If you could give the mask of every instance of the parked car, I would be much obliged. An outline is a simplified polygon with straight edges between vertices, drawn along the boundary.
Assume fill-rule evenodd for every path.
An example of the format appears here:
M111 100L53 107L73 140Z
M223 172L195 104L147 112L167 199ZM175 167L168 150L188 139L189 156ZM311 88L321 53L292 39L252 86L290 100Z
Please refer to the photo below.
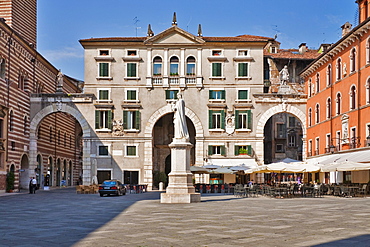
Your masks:
M102 198L105 195L116 195L118 196L127 194L126 193L126 188L120 181L116 180L105 180L99 187L99 193Z

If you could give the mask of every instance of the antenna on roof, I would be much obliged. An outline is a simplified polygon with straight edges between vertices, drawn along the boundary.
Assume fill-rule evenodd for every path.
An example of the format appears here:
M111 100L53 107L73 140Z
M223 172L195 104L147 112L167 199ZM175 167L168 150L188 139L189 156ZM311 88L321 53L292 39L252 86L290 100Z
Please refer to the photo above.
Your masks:
M138 28L137 23L141 21L136 17L133 19L134 23L136 32L136 36L137 38L137 33L138 29L142 28L140 27L139 26Z

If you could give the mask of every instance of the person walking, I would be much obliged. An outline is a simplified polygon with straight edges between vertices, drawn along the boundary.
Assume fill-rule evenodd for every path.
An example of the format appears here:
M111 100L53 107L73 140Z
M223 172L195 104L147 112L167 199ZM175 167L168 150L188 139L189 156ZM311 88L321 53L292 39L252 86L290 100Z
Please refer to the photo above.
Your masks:
M31 181L32 185L32 192L34 195L37 187L37 181L34 176Z
M32 194L33 193L33 189L32 186L33 188L32 181L33 180L31 176L29 183L29 194Z

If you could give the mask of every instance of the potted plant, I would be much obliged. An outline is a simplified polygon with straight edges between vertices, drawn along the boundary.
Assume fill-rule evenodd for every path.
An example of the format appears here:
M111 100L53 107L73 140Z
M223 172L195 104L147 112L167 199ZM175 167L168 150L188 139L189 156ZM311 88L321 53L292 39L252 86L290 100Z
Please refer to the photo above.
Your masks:
M243 148L240 148L239 151L239 155L247 155L247 150Z
M9 192L13 192L14 188L15 177L14 172L9 172L7 173L6 182L6 191Z

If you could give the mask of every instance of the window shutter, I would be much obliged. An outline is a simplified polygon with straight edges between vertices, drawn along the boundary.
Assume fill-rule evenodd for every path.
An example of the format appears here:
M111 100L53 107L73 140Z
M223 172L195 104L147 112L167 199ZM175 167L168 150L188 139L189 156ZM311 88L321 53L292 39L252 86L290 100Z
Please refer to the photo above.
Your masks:
M217 77L221 76L221 63L212 63L212 76Z
M235 149L234 152L235 156L238 156L239 154L239 146L237 145L235 145Z
M209 90L209 99L214 99L213 94L213 90Z
M221 110L221 129L225 129L225 111L223 110Z
M213 116L213 111L211 110L209 110L209 129L212 129L213 124L212 123L212 116L213 118L212 114Z
M252 114L251 110L249 110L247 111L248 117L248 129L252 129Z
M102 100L108 100L109 99L108 95L109 91L107 90L100 90L99 93L99 99Z
M128 63L127 66L127 76L130 77L136 77L136 64L134 63Z
M248 91L246 90L239 90L238 93L238 99L244 100L248 99Z
M179 91L178 90L174 90L174 99L178 99L177 95Z
M128 118L127 120L128 116L128 111L123 111L123 127L124 129L128 129L127 124Z
M239 123L239 110L235 110L235 129L239 129L240 128Z
M170 99L170 90L166 90L165 93L166 95L166 99Z
M208 155L212 155L213 153L213 147L209 145L208 148Z
M99 76L103 77L107 77L108 75L108 63L100 63L99 66L100 67Z
M95 129L100 129L100 111L95 111Z
M226 149L224 145L223 145L221 146L220 147L221 155L224 156L226 155Z
M113 116L112 111L108 111L108 129L112 129L112 122Z
M238 66L238 77L242 77L243 75L244 67L244 63L239 63Z
M249 145L247 147L247 154L251 156L252 156L252 147L253 146Z
M140 117L140 111L136 111L135 114L136 121L135 124L135 129L140 130L140 124L141 126Z
M225 97L226 94L226 91L224 90L222 90L221 93L221 99L225 99L226 95Z

